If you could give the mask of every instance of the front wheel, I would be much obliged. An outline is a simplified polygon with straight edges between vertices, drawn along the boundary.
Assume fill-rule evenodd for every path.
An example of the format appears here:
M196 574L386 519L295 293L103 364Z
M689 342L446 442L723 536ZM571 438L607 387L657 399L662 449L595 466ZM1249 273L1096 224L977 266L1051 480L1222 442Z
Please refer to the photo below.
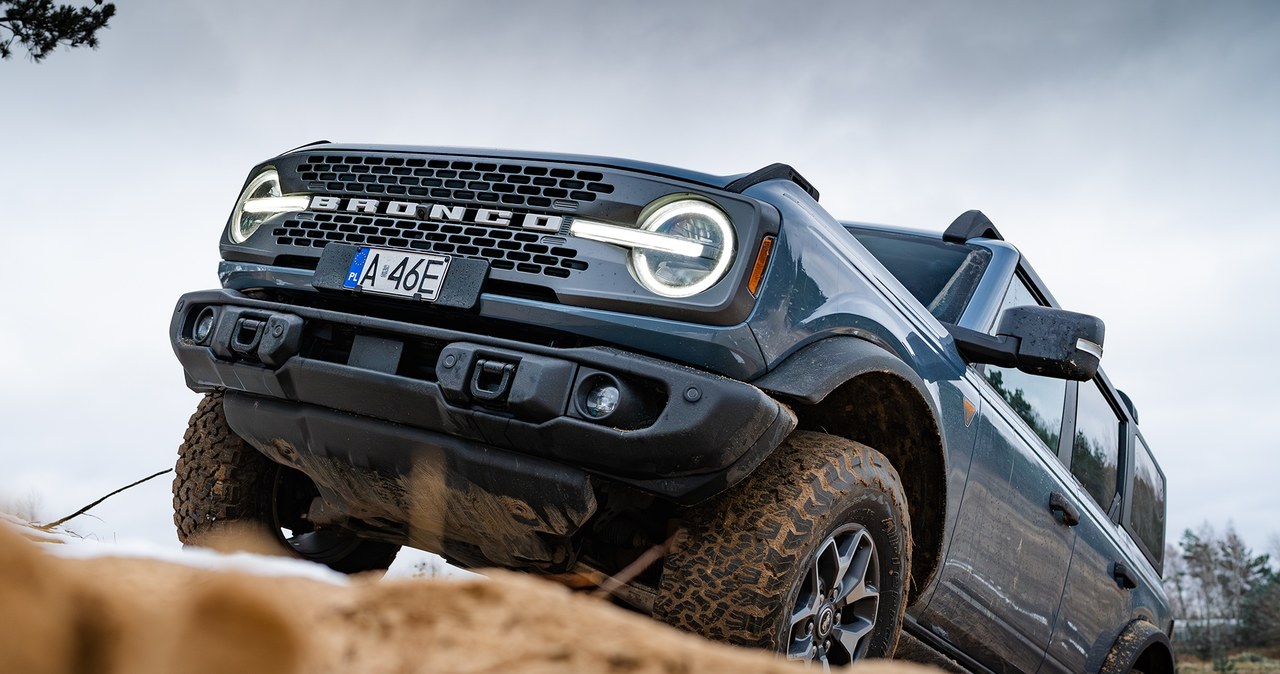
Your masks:
M174 518L179 540L184 544L199 545L208 541L210 535L225 533L228 525L262 533L279 544L282 552L327 565L340 572L353 573L388 569L401 546L381 542L364 540L345 530L316 528L306 521L306 512L318 493L310 479L296 470L274 463L234 433L227 423L223 409L223 396L220 392L205 395L190 419L188 429L180 446L173 484Z
M745 481L711 503L694 508L684 519L664 564L654 615L675 626L718 640L775 651L792 659L837 666L870 657L889 657L896 645L906 603L911 549L910 523L905 495L897 472L882 454L861 444L821 433L797 432Z

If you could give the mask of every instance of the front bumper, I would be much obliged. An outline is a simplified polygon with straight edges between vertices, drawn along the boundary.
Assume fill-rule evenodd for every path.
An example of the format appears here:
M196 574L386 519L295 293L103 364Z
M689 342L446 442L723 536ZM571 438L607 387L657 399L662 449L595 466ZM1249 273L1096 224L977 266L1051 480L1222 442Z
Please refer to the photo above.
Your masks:
M424 325L254 299L230 289L188 293L179 301L171 326L171 341L193 391L223 389L283 403L292 413L300 453L339 447L352 464L367 463L370 469L395 471L371 434L341 431L343 437L315 437L306 420L326 410L356 415L347 431L373 421L422 435L415 442L449 453L500 451L582 471L593 479L623 483L679 504L697 503L745 477L795 426L795 417L782 405L750 384L606 347L563 349ZM617 412L602 421L590 418L581 402L588 387L603 381L616 383L624 395ZM202 343L193 338L200 314L214 312L217 325ZM311 475L320 484L332 476ZM256 444L270 444L265 435Z

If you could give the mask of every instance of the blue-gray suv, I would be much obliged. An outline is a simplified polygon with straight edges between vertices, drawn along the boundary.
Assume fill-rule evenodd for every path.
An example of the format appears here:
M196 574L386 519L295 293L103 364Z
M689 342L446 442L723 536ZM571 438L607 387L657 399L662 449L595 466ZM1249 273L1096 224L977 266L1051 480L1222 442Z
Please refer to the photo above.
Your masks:
M229 525L267 530L287 551L346 572L386 569L403 544L435 552L462 566L517 568L579 586L603 587L620 603L690 632L827 666L869 657L900 657L973 672L1172 672L1171 613L1160 580L1165 532L1165 479L1139 429L1136 407L1100 370L1104 326L1098 318L1061 309L1028 262L978 210L964 213L940 234L837 221L818 204L818 191L788 165L775 164L745 175L719 176L611 158L472 149L318 143L284 153L252 168L221 238L220 288L183 295L172 318L171 339L191 389L204 394L180 448L173 490L180 540L196 544Z

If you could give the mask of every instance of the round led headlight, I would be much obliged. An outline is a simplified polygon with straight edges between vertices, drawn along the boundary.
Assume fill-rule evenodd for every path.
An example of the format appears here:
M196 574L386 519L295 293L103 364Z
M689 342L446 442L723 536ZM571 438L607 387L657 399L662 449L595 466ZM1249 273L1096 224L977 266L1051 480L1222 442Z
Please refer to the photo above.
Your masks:
M309 198L305 195L283 196L277 171L269 168L256 175L249 183L240 196L230 222L229 237L233 243L243 243L269 218L280 213L304 210L308 206Z
M672 243L668 246L648 246L632 248L631 263L636 277L647 290L668 297L688 297L707 290L723 277L731 264L735 248L734 232L728 216L717 207L705 201L694 199L680 199L656 207L642 219L640 230L662 235Z

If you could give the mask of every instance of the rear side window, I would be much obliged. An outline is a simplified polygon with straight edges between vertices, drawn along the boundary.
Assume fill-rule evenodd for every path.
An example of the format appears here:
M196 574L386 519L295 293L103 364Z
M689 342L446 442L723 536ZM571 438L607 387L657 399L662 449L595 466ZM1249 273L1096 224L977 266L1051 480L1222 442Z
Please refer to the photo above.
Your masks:
M1075 429L1070 468L1072 473L1104 511L1110 512L1118 492L1118 471L1120 448L1120 420L1096 381L1080 383Z
M1157 568L1161 566L1165 542L1166 487L1165 480L1143 439L1135 434L1134 478L1129 521L1129 529L1139 540L1154 561Z

